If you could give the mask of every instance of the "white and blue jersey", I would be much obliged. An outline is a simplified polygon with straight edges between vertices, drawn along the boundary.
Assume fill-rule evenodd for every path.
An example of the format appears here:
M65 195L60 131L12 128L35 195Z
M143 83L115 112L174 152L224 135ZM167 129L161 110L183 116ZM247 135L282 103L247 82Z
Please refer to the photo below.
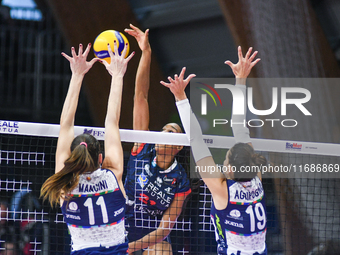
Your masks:
M71 235L72 245L72 254L88 254L85 252L95 252L100 250L102 252L114 252L114 254L127 254L128 246L126 238L124 221L125 213L125 198L112 171L105 169L99 169L91 173L83 174L79 177L79 185L68 195L72 198L68 201L64 201L61 209Z
M266 222L267 220L264 200L265 196L263 187L260 180L257 176L248 182L236 182L232 180L227 180L228 192L228 204L226 208L222 210L217 210L213 202L211 210L211 219L215 228L215 234L218 245L218 254L235 255L260 255L267 254L265 241L266 235Z
M163 169L156 165L156 153L154 144L141 144L136 153L131 153L127 166L127 174L125 182L125 189L127 196L127 210L126 215L129 226L128 230L130 242L139 239L150 232L156 229L164 213L169 207L173 200L177 196L185 196L191 192L189 180L183 167L175 161L168 169ZM136 232L134 228L140 228Z

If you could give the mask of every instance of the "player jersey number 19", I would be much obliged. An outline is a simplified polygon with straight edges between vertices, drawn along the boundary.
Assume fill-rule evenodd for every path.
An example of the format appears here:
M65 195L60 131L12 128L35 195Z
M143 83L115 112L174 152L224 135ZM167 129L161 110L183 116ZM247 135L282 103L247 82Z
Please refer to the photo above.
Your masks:
M245 212L250 215L250 231L253 232L255 231L255 215L258 222L257 221L257 226L258 230L263 230L266 224L266 220L265 211L263 206L261 203L257 203L257 205L256 203L253 209L253 205L249 205L246 210ZM255 210L255 214L254 212Z
M94 207L93 203L92 198L89 198L85 201L84 206L88 208L89 222L90 225L94 225L95 223L95 219L93 205ZM108 216L105 202L103 197L101 196L99 196L96 202L96 205L100 206L101 208L103 223L108 223Z

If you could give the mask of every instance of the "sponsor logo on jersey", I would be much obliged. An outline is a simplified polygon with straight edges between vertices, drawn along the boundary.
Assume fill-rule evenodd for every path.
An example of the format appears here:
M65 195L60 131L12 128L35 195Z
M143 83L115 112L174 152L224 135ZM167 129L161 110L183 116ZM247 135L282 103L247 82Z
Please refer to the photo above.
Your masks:
M78 206L76 202L70 202L68 206L68 211L70 211L74 212L78 210Z
M124 207L120 208L120 209L115 211L114 213L114 217L120 214L124 211Z
M239 210L235 209L231 211L230 214L232 216L237 218L241 216L241 214Z
M76 220L81 220L81 217L76 215L66 214L66 218L68 218Z
M152 162L153 163L151 163L153 167L156 167L157 166L156 157L155 157Z
M158 178L157 176L156 180L155 184L156 183L158 187L159 187L163 186L161 185L163 182L163 181L159 176Z
M138 182L142 188L148 183L148 179L142 172L141 174L137 179Z
M242 217L241 216L241 212L239 210L235 209L231 211L230 212L228 216L227 214L227 217L236 219L241 220L244 218Z
M167 194L172 195L173 195L175 194L170 191L172 191L171 187L166 188L163 190L165 190Z
M108 189L108 186L106 180L103 180L97 183L92 185L90 184L79 183L79 192L97 192L103 190Z
M166 185L170 185L174 187L175 185L176 187L177 179L175 178L168 178L166 174L163 178L163 180Z
M229 225L239 228L244 228L243 224L242 223L238 223L227 220L225 220L225 224L228 225Z
M160 190L157 186L150 182L149 182L147 187L145 188L145 192L149 192L151 198L155 199L162 205L166 205L164 206L168 207L172 200L173 199L164 192L165 191Z
M140 205L141 206L136 206L136 210L139 211L147 213L152 216L163 215L164 211L162 210L158 210L158 209L156 210L150 209L144 206ZM138 221L139 223L139 220Z
M151 176L150 177L154 175L150 172L150 165L149 164L145 164L144 168L145 172L149 175L147 176Z
M172 190L171 187L166 187L168 188L164 189L166 193L168 193L169 195L173 195L175 194L170 191Z
M172 185L176 185L177 180L175 179L177 178L174 178L171 184Z

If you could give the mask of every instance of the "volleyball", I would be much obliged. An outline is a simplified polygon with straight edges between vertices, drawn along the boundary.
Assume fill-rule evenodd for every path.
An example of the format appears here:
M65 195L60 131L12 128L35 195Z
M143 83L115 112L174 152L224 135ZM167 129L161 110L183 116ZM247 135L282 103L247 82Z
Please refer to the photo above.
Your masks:
M125 36L124 34L115 30L106 30L101 33L96 37L94 41L93 48L95 56L101 59L106 60L109 64L111 60L108 51L108 43L109 43L113 52L114 52L114 41L116 41L119 54L122 54L123 49L125 44L128 43L125 58L128 56L130 46L128 40Z

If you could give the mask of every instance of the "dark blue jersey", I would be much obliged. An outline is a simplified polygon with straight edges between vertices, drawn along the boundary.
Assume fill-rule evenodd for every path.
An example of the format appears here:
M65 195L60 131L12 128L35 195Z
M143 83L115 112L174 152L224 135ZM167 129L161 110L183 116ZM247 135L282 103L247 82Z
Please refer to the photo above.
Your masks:
M127 169L127 176L125 182L125 188L128 199L126 216L129 217L133 216L135 211L141 211L153 216L162 216L164 212L168 209L175 196L187 195L191 192L189 179L188 179L184 168L175 160L173 164L167 169L165 170L157 166L156 161L156 153L154 144L141 144L136 153L132 153L128 162Z
M266 248L265 242L266 230L266 220L267 222L264 198L265 196L262 184L259 178L255 177L250 182L236 182L232 180L227 180L228 192L228 206L223 210L217 210L213 202L211 210L211 218L215 228L215 234L218 245L218 254L239 254L244 255L265 254Z
M119 247L119 249L126 253L127 247L124 222L125 214L125 198L112 171L104 169L99 169L91 173L80 175L78 186L68 195L71 197L69 201L64 201L61 208L65 221L68 226L72 241L72 251L82 251L89 248L106 247L111 249Z
M128 162L127 169L127 174L125 182L125 189L127 196L127 207L126 216L128 224L127 228L129 241L134 241L139 239L156 229L164 213L170 206L173 200L177 196L185 196L191 192L189 180L183 167L175 160L171 166L167 169L163 169L157 166L156 161L156 153L154 144L141 144L136 153L132 153Z

